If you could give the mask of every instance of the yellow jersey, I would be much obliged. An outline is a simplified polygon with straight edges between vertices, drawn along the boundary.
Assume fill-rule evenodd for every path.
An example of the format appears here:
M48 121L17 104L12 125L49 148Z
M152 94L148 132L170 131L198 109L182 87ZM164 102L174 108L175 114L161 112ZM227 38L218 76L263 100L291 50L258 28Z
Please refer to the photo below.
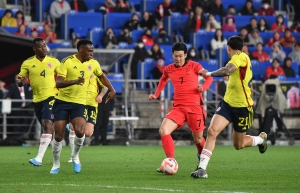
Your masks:
M97 76L96 77L93 73L92 75L91 73L90 80L87 90L87 101L86 105L92 106L94 107L98 107L98 101L97 103L96 99L99 93L99 90L97 81L102 88L104 86ZM97 64L99 67L100 65L97 61L92 64Z
M65 78L65 80L75 80L79 78L77 77L81 77L85 79L85 83L80 85L76 84L72 85L68 87L62 88L59 89L58 95L56 98L63 101L86 105L87 99L87 90L90 82L90 78L93 73L96 76L101 76L103 72L102 71L100 67L100 65L96 60L92 59L83 63L76 57L76 54L70 56L63 59L60 66L58 70L58 76L61 76Z
M38 60L35 55L33 56L24 61L22 65L21 66L20 73L17 75L20 77L28 77L30 80L30 84L32 88L33 92L33 102L37 103L43 101L52 96L54 96L57 92L56 86L55 75L57 72L60 65L60 63L56 58L49 56L46 55L43 61Z
M248 107L253 106L253 100L251 96L252 71L252 67L251 62L247 54L246 54L242 52L239 52L234 55L233 55L228 63L228 64L232 64L236 66L237 69L229 76L229 80L227 85L226 92L224 97L224 101L228 103L231 107Z

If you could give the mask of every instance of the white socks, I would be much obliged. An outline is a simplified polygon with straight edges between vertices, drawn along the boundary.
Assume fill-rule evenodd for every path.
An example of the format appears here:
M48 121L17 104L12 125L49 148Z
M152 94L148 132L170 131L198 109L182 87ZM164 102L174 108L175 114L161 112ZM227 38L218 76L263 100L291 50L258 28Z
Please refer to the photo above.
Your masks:
M69 143L71 150L71 157L74 151L74 145L75 135L75 131L70 130L69 135Z
M249 136L252 137L253 142L252 145L252 146L256 146L263 143L264 140L259 136Z
M57 142L54 138L52 145L53 157L53 165L52 170L58 168L60 168L60 155L62 148L62 140L61 142Z
M80 163L79 158L79 152L83 145L83 143L85 139L85 135L81 138L77 138L79 137L75 136L74 145L72 157L72 160L77 164L79 164Z
M203 149L201 154L200 157L200 161L198 167L200 167L205 170L206 170L208 163L212 155L212 152L206 149Z
M52 139L52 134L42 134L40 138L40 143L39 147L38 154L35 159L37 160L35 161L42 162L42 160L47 149Z

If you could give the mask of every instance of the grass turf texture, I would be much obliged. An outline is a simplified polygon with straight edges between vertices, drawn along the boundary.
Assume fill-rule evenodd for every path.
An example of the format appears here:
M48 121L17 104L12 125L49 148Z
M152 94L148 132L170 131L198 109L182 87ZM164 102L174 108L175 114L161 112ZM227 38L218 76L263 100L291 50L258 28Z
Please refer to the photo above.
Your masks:
M211 192L216 193L249 192L265 193L266 192L300 192L300 147L294 146L285 147L279 146L270 146L265 154L259 154L257 147L237 151L231 146L217 146L208 167L208 179L194 179L189 175L195 168L197 164L197 160L194 146L182 146L176 147L176 159L179 165L179 170L175 175L169 176L155 172L164 158L163 149L159 146L92 146L90 147L83 147L80 154L82 169L81 173L77 174L73 171L72 164L67 162L70 155L70 147L63 147L61 158L61 168L58 175L52 175L49 173L52 166L52 156L51 147L49 147L46 153L41 167L35 167L29 164L28 160L36 155L38 147L0 147L0 192L4 193L9 192L123 192Z

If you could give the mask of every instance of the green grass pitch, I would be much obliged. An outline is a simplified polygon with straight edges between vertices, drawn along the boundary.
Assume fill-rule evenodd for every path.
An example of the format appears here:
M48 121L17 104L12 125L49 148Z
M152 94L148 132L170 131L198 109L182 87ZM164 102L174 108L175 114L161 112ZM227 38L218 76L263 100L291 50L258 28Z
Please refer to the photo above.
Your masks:
M81 173L77 174L73 171L72 164L67 162L70 155L70 147L63 147L61 158L61 167L58 175L51 175L49 172L52 166L52 156L51 147L49 147L46 153L41 167L35 167L29 164L28 160L36 155L38 147L0 147L0 193L45 192L81 192L108 192L113 193L150 192L192 192L231 193L235 192L244 193L273 193L277 192L284 193L300 193L300 146L270 146L265 154L259 154L257 147L245 149L238 151L231 146L218 146L217 145L207 170L208 174L208 179L194 179L190 177L190 173L194 170L197 164L196 151L194 146L177 146L175 150L176 159L179 165L179 170L175 175L169 176L155 172L164 158L162 147L158 146L91 146L89 147L83 147L80 154L82 169Z

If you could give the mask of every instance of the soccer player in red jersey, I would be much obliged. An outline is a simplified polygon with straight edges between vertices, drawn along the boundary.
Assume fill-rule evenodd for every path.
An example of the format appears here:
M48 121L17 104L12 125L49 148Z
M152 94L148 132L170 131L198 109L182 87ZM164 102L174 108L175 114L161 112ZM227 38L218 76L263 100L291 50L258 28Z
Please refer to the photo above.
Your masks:
M174 158L174 152L175 146L171 134L172 132L181 127L187 122L191 131L198 154L198 160L204 145L205 141L203 137L203 131L205 128L205 113L201 105L203 105L202 100L202 95L201 93L209 88L214 78L203 76L205 80L203 85L198 85L198 80L199 72L204 68L198 63L190 60L186 60L187 54L187 48L185 44L181 42L176 42L172 48L172 55L174 63L167 66L165 68L159 83L155 94L149 94L149 100L156 100L159 96L160 93L166 84L169 78L170 78L174 87L174 106L170 112L166 116L162 122L159 132L161 139L163 148L167 158ZM162 172L159 167L156 171Z

